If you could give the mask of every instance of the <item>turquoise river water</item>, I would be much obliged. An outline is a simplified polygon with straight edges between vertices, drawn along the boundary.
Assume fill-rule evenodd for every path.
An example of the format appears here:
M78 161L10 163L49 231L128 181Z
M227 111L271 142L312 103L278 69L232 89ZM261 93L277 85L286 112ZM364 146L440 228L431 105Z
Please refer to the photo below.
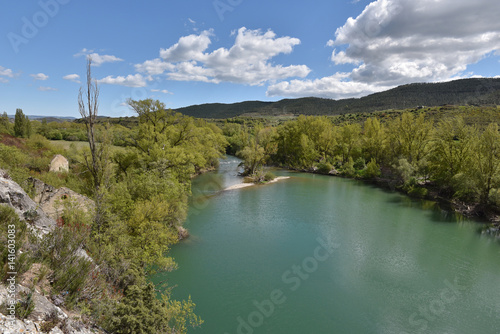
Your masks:
M239 159L229 157L222 161L219 170L199 176L193 181L193 197L186 226L192 235L170 251L180 267L175 272L153 277L154 283L167 279L170 286L174 285L173 298L186 299L190 295L196 304L196 312L205 322L199 329L190 329L189 333L248 334L383 333L500 334L500 244L478 233L478 224L440 209L433 203L409 199L401 194L380 189L362 182L340 178L278 170L275 174L292 177L272 184L227 191L221 189L242 182L237 175Z

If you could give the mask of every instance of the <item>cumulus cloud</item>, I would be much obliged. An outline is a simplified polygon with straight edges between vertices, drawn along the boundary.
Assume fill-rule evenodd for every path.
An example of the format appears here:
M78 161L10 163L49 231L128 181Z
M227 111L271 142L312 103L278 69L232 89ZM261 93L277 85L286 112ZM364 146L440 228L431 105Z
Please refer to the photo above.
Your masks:
M34 80L38 80L43 81L47 80L49 77L50 76L43 74L45 73L40 73L36 74L30 74L31 78L32 76Z
M57 88L42 86L41 86L37 89L40 91L58 91L58 89Z
M391 86L385 86L353 81L349 79L350 73L337 73L331 76L313 80L294 80L281 82L269 86L267 92L267 96L277 96L300 97L311 96L328 98L332 98L333 93L336 99L356 97L361 97L376 92L386 90L391 88Z
M178 42L166 49L160 49L160 57L135 66L138 72L154 75L165 73L169 79L181 81L199 81L216 83L225 82L259 85L270 81L281 80L292 77L306 77L311 70L305 65L293 65L287 66L270 64L270 60L277 55L291 53L294 46L300 44L300 39L289 37L279 37L272 31L263 32L259 30L250 30L243 27L237 31L234 44L230 49L220 48L207 53L213 34L213 30L206 30L197 35L192 35L181 37Z
M0 82L5 83L9 82L10 81L6 78L13 78L14 76L14 74L12 70L4 67L0 66Z
M402 0L378 0L369 4L357 18L349 18L343 26L337 29L334 38L326 44L334 48L331 58L336 65L352 64L353 70L347 75L337 75L312 81L308 80L301 82L296 80L271 86L267 94L278 95L299 94L301 87L305 89L304 94L314 92L315 88L324 95L322 84L333 80L329 96L335 98L344 96L345 90L344 85L351 87L371 88L389 87L412 82L444 81L454 77L461 77L469 65L477 62L485 57L498 53L500 49L500 8L495 1L487 0L470 1L466 0L422 0L418 1Z
M65 76L64 75L63 79L67 80L77 83L81 84L80 77L78 74L70 74Z
M173 95L173 93L168 91L169 90L162 89L164 90L156 89L151 89L152 92L160 92L164 94L169 94Z
M92 65L97 67L103 64L104 63L115 62L119 62L124 60L113 55L101 55L88 49L84 48L78 53L73 56L77 57L82 56L86 56L87 59L92 59Z
M140 74L134 74L136 75L120 76L112 77L114 76L108 76L102 79L96 81L99 83L106 84L119 85L129 87L144 87L147 85L146 78L144 77Z

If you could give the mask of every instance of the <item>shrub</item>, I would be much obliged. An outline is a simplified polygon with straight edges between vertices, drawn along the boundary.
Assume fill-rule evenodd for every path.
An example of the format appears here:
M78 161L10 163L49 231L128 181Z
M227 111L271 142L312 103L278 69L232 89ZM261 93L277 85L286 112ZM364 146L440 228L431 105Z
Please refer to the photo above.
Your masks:
M355 170L361 170L365 168L366 163L364 158L363 157L359 157L354 163L353 166Z
M25 293L21 292L20 295L21 295L21 299L17 302L15 308L16 312L16 316L20 319L25 319L31 314L35 307L33 297L33 291L29 291L31 292Z
M317 172L321 174L329 174L329 173L333 168L333 166L329 163L328 162L324 163L322 162L317 164Z
M380 170L380 166L376 163L376 160L372 158L368 164L367 164L365 169L364 172L364 176L368 178L374 178L380 176L381 172Z
M342 169L342 174L349 177L353 177L356 175L356 171L354 167L354 162L352 158L353 157L349 157L348 162L345 164L344 165Z
M409 189L408 194L414 197L423 198L428 195L428 191L426 188L415 186L413 186Z
M113 333L121 334L150 333L186 333L188 325L194 327L201 325L203 321L193 313L195 305L191 300L181 302L171 301L168 294L164 295L162 299L158 299L153 285L151 283L140 285L131 285L125 289L125 297L115 306L111 318L106 325L106 329Z
M267 171L264 176L264 181L270 181L274 179L275 179L276 176L271 172L269 171Z

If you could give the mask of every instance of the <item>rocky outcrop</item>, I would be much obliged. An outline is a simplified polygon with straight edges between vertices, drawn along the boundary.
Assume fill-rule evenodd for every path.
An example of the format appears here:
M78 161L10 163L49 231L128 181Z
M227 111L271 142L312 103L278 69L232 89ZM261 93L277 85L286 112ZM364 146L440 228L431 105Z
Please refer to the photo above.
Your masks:
M7 205L13 208L21 219L26 221L31 228L39 235L45 234L51 231L56 225L55 220L47 216L47 215L26 193L18 184L11 179L5 171L0 170L0 205Z
M57 306L46 297L34 289L32 293L33 306L33 310L26 319L22 320L18 319L14 320L0 313L0 333L47 333L41 331L43 323L48 319L52 319L54 326L49 333L53 334L60 333L74 333L85 334L102 333L101 331L87 328L81 321L70 318L61 308ZM8 292L5 285L0 284L0 305L8 302ZM21 285L16 285L16 292L25 294L30 293L29 289Z
M32 187L34 195L34 200L47 215L54 219L58 219L62 214L62 201L66 200L71 202L73 208L78 208L85 212L87 212L95 207L94 201L85 196L75 192L70 189L65 187L57 188L47 184L40 180L35 178L28 178L28 184Z
M49 171L52 172L65 172L69 171L69 163L67 159L63 156L59 154L52 159L52 160L49 166Z
M33 309L24 321L17 318L12 319L6 315L0 313L0 333L6 334L29 333L69 334L67 333L83 334L104 333L100 330L87 328L80 320L75 320L74 314L70 316L62 308L64 304L64 299L61 295L53 296L53 300L50 299L50 284L46 278L40 280L40 275L43 265L36 262L29 270L18 278L19 284L15 284L15 297L12 297L12 293L5 284L0 283L0 305L7 305L9 299L13 298L17 301L25 300L27 295L31 295ZM9 177L5 171L0 170L0 204L12 207L21 219L26 222L32 232L40 237L56 228L56 221L48 216L41 208L41 206L31 199L21 187ZM45 207L50 209L56 197L66 196L73 198L82 205L86 205L91 200L66 188L56 189L36 179L34 187L43 190L38 194ZM76 254L91 260L83 249L78 249ZM0 307L1 312L5 311Z

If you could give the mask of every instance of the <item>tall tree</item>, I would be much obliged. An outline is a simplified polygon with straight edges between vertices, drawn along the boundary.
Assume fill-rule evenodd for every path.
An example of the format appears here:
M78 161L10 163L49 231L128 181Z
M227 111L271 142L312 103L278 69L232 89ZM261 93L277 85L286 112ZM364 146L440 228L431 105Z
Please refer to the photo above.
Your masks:
M431 147L430 158L433 177L443 188L452 187L453 183L452 181L458 174L467 172L470 169L473 146L476 140L477 134L476 128L471 126L466 125L462 117L442 120L438 125L435 132Z
M0 119L0 133L10 133L10 123L9 118L6 112L4 111L2 116Z
M489 202L490 193L493 188L500 186L500 135L497 123L491 123L482 134L475 148L475 176L477 184L480 202L483 205L487 205Z
M386 134L385 129L377 118L368 118L364 124L364 134L362 138L362 145L364 154L367 160L375 159L377 162L381 162L383 157L383 152L385 144L386 138Z
M14 126L14 135L17 137L25 137L26 135L26 118L22 110L23 109L16 109L16 110Z

